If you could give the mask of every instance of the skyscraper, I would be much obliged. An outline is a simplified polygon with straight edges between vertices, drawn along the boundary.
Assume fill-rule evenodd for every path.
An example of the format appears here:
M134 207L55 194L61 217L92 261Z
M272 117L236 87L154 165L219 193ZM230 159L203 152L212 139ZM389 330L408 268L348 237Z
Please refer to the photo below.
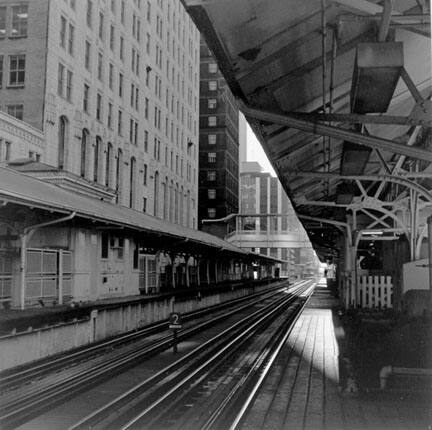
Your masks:
M200 49L201 53L200 68L200 104L199 157L199 225L203 219L222 218L229 214L238 212L238 193L239 157L239 111L235 100L225 81L211 52L202 38Z
M62 181L77 185L77 191L85 189L96 197L109 196L118 203L172 222L191 227L197 227L198 162L199 33L179 0L117 0L105 1L83 0L39 0L23 1L3 0L0 4L0 108L44 132L46 144L40 160L57 168Z

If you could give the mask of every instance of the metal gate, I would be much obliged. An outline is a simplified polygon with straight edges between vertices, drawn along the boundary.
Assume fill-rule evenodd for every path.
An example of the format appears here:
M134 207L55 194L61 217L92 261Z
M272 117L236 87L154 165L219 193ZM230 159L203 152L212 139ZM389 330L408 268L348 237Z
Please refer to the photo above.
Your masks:
M6 307L11 302L12 284L12 256L6 251L0 251L0 302Z
M141 293L148 294L156 291L156 261L155 256L151 255L139 255L139 289Z
M27 249L27 256L25 295L26 304L32 305L38 303L42 305L64 303L70 301L72 297L72 255L70 251L47 249Z

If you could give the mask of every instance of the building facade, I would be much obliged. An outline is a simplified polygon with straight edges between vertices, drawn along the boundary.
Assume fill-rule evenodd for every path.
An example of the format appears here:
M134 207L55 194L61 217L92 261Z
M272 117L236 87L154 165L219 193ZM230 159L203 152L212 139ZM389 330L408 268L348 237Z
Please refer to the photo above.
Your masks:
M102 188L119 204L186 227L197 228L198 160L199 33L179 0L113 0L109 1L81 0L41 0L21 1L3 0L0 4L0 109L42 131L45 136L45 149L39 156L40 161L55 167L66 181L79 183L81 188Z
M289 200L278 179L263 171L262 167L256 162L244 162L242 166L240 176L240 214L235 219L235 224L226 239L244 249L283 260L279 267L279 276L294 279L307 276L317 273L318 260L307 236L293 209Z
M238 212L239 136L239 111L235 100L218 68L216 60L202 38L200 49L200 104L199 139L199 226L203 219L223 218L227 215Z

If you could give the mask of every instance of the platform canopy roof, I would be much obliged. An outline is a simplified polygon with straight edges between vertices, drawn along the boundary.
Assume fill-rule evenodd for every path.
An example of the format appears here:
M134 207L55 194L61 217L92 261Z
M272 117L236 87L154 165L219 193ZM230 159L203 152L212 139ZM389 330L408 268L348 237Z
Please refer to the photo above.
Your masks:
M430 136L432 113L430 98L431 86L430 0L181 0L216 57L219 67L269 158L312 242L321 260L337 254L337 241L354 206L367 199L385 201L394 197L395 175L415 170L424 174L417 182L430 189L430 166L432 159Z
M7 218L9 223L24 218L16 206L28 208L41 214L47 214L54 219L60 214L67 215L75 213L73 220L77 226L84 225L89 225L100 230L118 228L129 232L139 240L144 238L143 245L153 249L162 251L206 256L218 253L220 257L231 256L262 264L273 264L281 261L274 258L246 251L210 234L171 223L130 208L102 201L67 190L61 187L5 167L0 167L0 218ZM45 217L41 217L40 222L48 221Z

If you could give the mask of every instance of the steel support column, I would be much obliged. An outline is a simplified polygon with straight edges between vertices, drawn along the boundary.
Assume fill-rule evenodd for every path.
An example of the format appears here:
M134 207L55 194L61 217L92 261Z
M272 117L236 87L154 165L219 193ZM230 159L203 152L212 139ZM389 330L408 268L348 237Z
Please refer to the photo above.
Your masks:
M428 256L429 262L428 260L429 278L429 292L430 296L429 299L429 309L431 313L432 311L432 215L427 218L428 232Z

